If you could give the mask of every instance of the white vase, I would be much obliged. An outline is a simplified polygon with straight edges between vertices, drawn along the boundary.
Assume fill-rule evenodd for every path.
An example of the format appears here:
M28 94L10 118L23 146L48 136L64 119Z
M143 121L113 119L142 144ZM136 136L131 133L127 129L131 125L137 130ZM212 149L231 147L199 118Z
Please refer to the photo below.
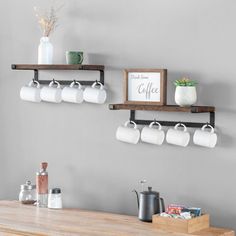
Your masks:
M196 103L197 99L197 95L196 88L195 86L177 86L175 92L175 100L176 104L182 107L187 107L191 106Z
M38 49L38 64L53 64L53 46L50 42L48 37L43 37L40 39L40 43Z

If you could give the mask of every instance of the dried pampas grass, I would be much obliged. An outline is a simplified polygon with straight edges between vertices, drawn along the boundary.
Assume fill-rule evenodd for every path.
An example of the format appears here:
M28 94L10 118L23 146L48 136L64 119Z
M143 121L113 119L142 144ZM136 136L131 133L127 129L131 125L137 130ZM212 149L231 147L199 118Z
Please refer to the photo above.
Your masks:
M44 37L49 37L51 34L55 29L58 25L57 26L58 19L57 15L59 10L64 6L61 6L56 9L52 6L49 11L47 10L42 11L36 7L34 7L34 10L40 27Z

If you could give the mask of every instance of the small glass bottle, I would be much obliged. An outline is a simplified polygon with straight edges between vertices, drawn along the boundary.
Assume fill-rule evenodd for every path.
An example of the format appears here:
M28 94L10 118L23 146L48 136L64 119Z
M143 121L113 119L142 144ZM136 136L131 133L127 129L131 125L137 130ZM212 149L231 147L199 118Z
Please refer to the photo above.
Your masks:
M52 188L54 189L50 189L49 193L48 202L48 208L56 209L60 209L62 208L62 204L61 189L59 188Z
M21 186L21 190L19 194L19 201L23 204L31 204L33 205L36 201L36 185L31 184L31 181L26 181L26 183L22 185Z
M37 199L37 206L40 207L47 207L48 203L48 173L46 169L47 169L48 163L44 162L40 164L42 165L41 166L40 171L36 173L36 181Z

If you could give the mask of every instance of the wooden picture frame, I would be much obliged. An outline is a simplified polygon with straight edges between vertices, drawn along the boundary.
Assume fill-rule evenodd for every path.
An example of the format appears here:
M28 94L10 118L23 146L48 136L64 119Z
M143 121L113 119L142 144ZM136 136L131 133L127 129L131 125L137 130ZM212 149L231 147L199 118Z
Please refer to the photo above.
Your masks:
M124 103L129 104L133 104L154 105L166 105L167 91L167 69L124 69Z

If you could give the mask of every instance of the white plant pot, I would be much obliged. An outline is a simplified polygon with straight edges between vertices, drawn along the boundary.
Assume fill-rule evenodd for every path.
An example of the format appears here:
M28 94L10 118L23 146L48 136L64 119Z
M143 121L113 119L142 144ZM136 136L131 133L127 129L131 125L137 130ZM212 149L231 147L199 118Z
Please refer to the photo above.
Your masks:
M182 107L187 107L191 106L196 103L197 99L197 95L196 88L195 86L177 86L175 92L175 100L176 104Z
M48 37L43 37L40 39L40 43L38 49L38 64L53 64L53 46L50 42Z

